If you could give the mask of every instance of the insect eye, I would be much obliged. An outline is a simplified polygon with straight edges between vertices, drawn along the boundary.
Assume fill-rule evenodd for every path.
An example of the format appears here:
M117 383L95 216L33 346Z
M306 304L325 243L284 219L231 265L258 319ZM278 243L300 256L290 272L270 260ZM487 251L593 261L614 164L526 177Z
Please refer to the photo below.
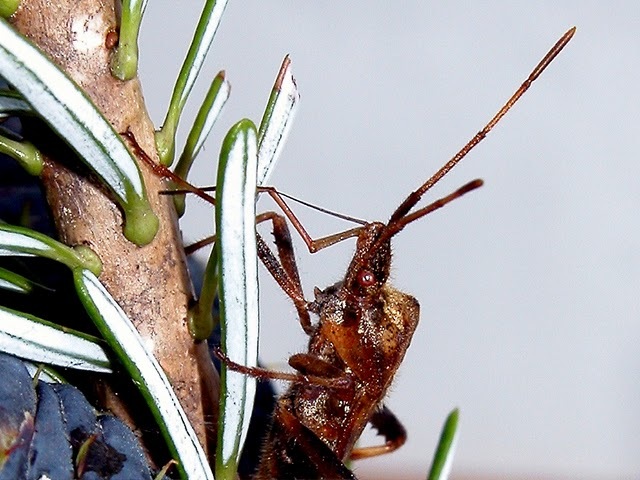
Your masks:
M357 281L361 287L368 287L373 285L376 283L376 279L373 273L370 270L364 269L358 273Z

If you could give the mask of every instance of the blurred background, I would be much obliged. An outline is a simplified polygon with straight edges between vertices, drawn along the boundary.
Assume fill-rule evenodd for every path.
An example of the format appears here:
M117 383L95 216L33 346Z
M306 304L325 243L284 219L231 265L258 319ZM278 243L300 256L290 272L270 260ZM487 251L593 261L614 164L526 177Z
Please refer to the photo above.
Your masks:
M486 186L404 230L394 242L393 284L421 301L421 323L386 403L407 426L409 442L394 454L356 463L356 474L363 478L424 478L446 414L457 405L461 410L460 435L453 478L640 479L640 318L640 235L637 216L640 203L640 88L640 10L636 2L400 2L246 1L229 3L205 67L206 80L225 69L233 94L190 179L197 185L213 185L220 140L229 127L244 116L258 123L283 56L288 52L302 97L299 112L271 184L308 202L370 220L386 220L403 198L442 165L495 113L552 45L571 25L579 28L572 42L489 137L434 189L428 198L436 199L474 178L484 178ZM152 118L160 125L201 8L200 1L149 1L141 37L141 75ZM261 282L262 310L261 358L273 368L283 368L289 355L306 349L306 341L290 302L265 273ZM308 299L316 286L324 287L340 279L353 251L353 240L312 255L297 243L299 266ZM193 199L182 226L187 242L203 238L213 230L213 208ZM333 233L350 225L293 205L313 237ZM208 86L204 80L195 87L181 126L182 141ZM274 209L270 201L261 200L260 210Z

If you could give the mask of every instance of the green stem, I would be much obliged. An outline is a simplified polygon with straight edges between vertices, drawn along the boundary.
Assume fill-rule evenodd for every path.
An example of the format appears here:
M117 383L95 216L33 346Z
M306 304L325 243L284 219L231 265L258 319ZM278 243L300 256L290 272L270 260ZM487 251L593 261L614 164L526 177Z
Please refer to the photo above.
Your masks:
M102 264L99 258L89 247L80 245L73 248L63 244L46 235L27 228L1 223L0 228L0 256L14 255L21 256L36 256L48 258L64 264L71 269L84 268L90 270L98 276L102 270Z
M217 249L214 243L204 274L202 286L198 301L195 306L190 312L189 325L190 333L196 341L205 340L210 336L219 319L213 319L213 308L215 300L218 294L218 260Z
M430 471L427 480L447 480L455 451L455 446L457 435L457 430L459 418L459 411L456 407L448 416L443 427L437 448L435 453Z
M33 286L32 282L25 277L16 273L1 267L0 268L0 288L1 288L15 292L27 294L31 292Z
M216 75L212 83L199 110L186 142L184 149L173 172L185 181L192 165L229 96L230 88L228 83L225 79L225 74L223 70ZM181 194L174 197L174 203L179 216L183 216L185 209L185 195Z
M3 153L15 159L30 175L37 176L41 174L44 165L40 151L35 146L29 142L19 142L0 135L0 153Z
M286 56L279 71L264 112L258 133L258 184L263 185L267 180L276 163L287 136L293 120L299 99L297 88L291 72L291 60Z
M145 4L145 0L124 0L122 3L122 11L118 45L114 53L111 64L111 71L113 76L123 81L132 79L136 76L138 61L138 37Z
M20 0L0 0L0 17L9 18L16 11L20 4Z
M160 160L163 165L168 166L173 162L175 151L175 136L180 116L189 94L200 70L220 22L220 19L228 0L207 0L199 21L191 44L175 85L167 114L162 127L156 134L156 144Z

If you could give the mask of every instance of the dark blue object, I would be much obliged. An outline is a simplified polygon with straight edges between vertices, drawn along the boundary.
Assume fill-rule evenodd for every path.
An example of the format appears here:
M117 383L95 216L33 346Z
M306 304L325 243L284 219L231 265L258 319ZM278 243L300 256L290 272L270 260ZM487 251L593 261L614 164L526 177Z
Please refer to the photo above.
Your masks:
M119 472L111 476L111 480L116 480L145 479L151 480L151 475L143 452L136 438L130 429L122 422L118 419L109 415L98 418L103 431L103 438L105 443L124 456L122 468Z
M45 382L39 381L36 390L38 401L35 425L35 433L31 444L29 472L27 478L31 480L38 480L43 477L59 480L73 480L72 450L68 435L66 434L60 399L51 386Z
M31 378L22 362L14 357L4 354L0 354L0 372L2 372L2 379L0 383L0 445L4 451L0 452L0 459L4 458L4 463L0 462L0 480L13 480L25 478L27 473L29 450L34 430L34 420L36 413L36 397Z
M152 475L141 447L133 432L120 420L110 415L98 415L80 391L71 385L46 383L39 380L36 388L22 361L12 356L0 353L0 444L4 450L0 451L0 480L38 480L45 478L60 480L152 480Z

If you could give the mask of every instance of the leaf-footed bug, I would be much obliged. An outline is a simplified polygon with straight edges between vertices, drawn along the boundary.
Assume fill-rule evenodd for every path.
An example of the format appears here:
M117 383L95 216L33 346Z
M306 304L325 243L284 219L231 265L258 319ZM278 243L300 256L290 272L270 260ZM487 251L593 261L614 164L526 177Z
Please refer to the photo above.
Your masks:
M277 379L291 382L291 386L279 399L274 413L272 427L265 444L256 478L356 478L342 462L388 453L400 447L406 441L406 433L399 420L381 403L406 353L419 319L419 306L416 299L390 286L388 281L391 259L391 239L408 225L482 185L482 180L475 180L426 206L413 210L424 194L440 180L488 134L567 44L575 33L575 27L568 30L549 51L518 89L483 128L441 168L402 202L392 214L387 223L373 222L316 240L312 239L287 205L279 192L269 187L260 188L273 198L301 236L311 253L351 237L357 237L356 249L343 280L323 290L316 289L314 302L305 301L296 265L288 226L284 216L271 212L258 215L257 221L272 221L278 257L258 234L258 253L262 262L296 307L303 330L310 336L308 352L290 356L289 363L296 373L283 373L239 365L219 350L215 353L233 370L263 379ZM353 448L368 422L387 440L381 446ZM310 312L319 316L316 324L311 323ZM198 189L188 186L188 190L203 195Z

